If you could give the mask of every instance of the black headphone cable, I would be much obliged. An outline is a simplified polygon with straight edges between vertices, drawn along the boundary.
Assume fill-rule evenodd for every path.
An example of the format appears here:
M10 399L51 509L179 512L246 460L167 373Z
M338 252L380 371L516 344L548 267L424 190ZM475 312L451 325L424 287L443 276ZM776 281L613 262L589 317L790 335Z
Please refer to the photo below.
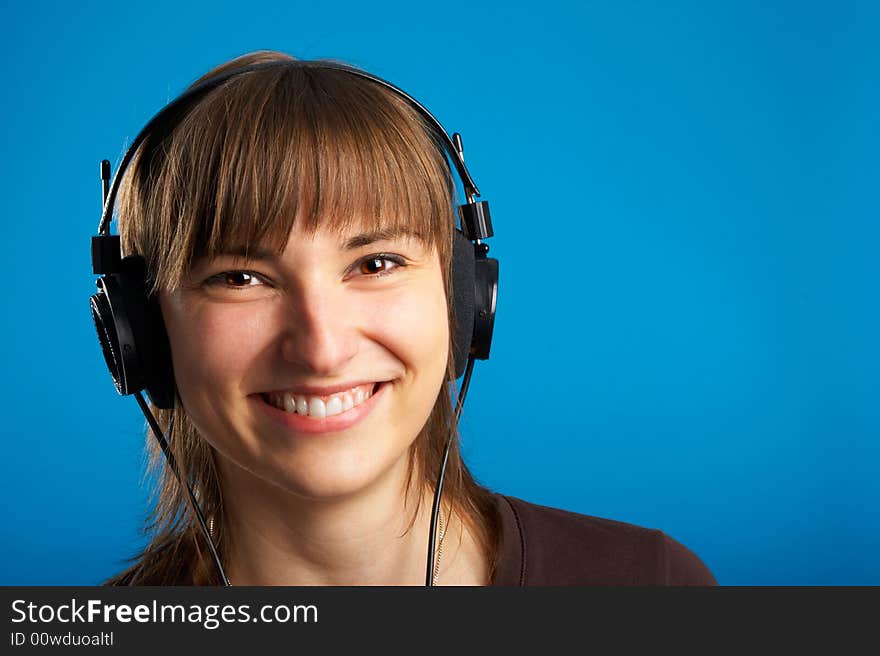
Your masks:
M426 578L426 587L434 587L433 580L433 573L435 565L435 542L443 483L451 445L458 429L459 418L462 410L475 360L473 356L469 354L456 407L453 427L447 440L435 489L430 527L430 535L429 539Z
M228 587L230 584L223 567L200 508L196 500L189 482L182 478L169 444L156 420L140 392L136 392L135 396L142 411L146 418L169 465L178 481L186 490L203 535L207 544L213 561L223 585Z

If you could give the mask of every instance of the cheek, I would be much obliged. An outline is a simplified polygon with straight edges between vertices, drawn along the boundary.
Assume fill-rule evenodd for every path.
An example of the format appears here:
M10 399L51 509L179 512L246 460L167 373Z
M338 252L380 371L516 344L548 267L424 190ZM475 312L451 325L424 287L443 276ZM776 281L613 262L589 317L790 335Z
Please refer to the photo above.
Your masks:
M197 387L204 393L213 388L221 388L237 382L257 355L265 348L269 340L264 322L259 321L256 313L248 311L247 304L230 305L224 306L206 304L200 307L184 309L170 305L167 311L163 305L163 310L171 344L175 376L182 397L191 396L193 388Z
M428 368L433 371L439 367L445 369L447 357L449 334L446 300L439 273L436 280L415 289L403 289L397 294L387 296L379 303L363 309L365 316L370 316L369 332L371 339L390 351L410 369L420 371Z

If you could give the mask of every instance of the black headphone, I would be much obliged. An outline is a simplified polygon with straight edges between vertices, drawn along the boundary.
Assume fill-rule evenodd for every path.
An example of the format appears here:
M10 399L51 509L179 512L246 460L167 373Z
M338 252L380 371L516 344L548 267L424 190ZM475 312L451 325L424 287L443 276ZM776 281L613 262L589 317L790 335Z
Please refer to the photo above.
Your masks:
M437 143L449 154L462 182L468 202L458 206L461 228L454 231L452 278L454 312L457 322L453 341L456 379L463 374L468 356L478 359L488 359L494 325L498 278L498 260L486 257L489 247L481 241L494 235L487 201L474 201L479 192L464 163L461 136L456 133L453 141L433 115L413 98L391 83L358 69L334 62L294 60L284 60L244 67L211 78L189 89L152 118L132 142L115 174L108 194L109 162L102 162L104 193L103 210L97 236L92 237L92 257L93 273L103 276L96 281L98 292L90 298L91 311L106 362L118 392L126 396L145 389L155 406L166 409L173 408L175 395L174 378L167 335L155 296L148 296L149 277L144 259L139 255L121 256L120 236L108 234L116 198L123 175L142 143L153 133L170 133L170 124L192 103L230 79L257 70L282 67L319 68L341 70L378 83L402 97L428 121Z
M291 67L340 70L382 85L405 100L427 120L433 139L448 166L447 153L462 183L467 202L458 206L460 227L454 230L452 266L452 299L456 321L453 340L456 379L466 374L460 390L456 413L456 422L461 411L474 359L488 359L493 334L498 284L498 260L487 257L488 246L482 241L493 235L488 202L474 200L480 193L464 163L462 140L457 132L451 138L434 116L414 98L387 81L357 68L332 61L282 60L237 68L210 78L190 88L163 108L147 123L127 149L110 185L110 163L105 159L101 165L103 208L97 235L91 238L92 273L102 276L96 280L98 291L90 297L91 311L103 353L117 390L122 396L135 394L173 470L177 472L166 441L139 392L145 390L155 406L165 409L174 408L175 386L169 342L157 298L149 293L150 278L144 258L136 253L122 258L120 237L109 233L115 202L123 176L140 146L153 134L168 135L189 107L207 93L235 77L259 70ZM428 572L432 565L437 512L449 446L448 444L436 490L429 548ZM226 580L192 493L187 487L222 579Z

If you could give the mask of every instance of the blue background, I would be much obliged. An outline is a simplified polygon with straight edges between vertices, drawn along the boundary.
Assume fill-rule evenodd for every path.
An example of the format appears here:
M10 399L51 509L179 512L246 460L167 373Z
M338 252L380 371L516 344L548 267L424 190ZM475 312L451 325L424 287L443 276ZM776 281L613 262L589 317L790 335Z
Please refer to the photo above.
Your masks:
M103 364L86 304L94 284L87 247L100 211L99 160L120 158L124 146L156 110L209 68L252 49L278 49L303 58L334 56L396 82L430 108L448 129L462 132L470 168L491 205L498 235L490 242L503 270L492 359L477 364L463 420L464 450L478 478L494 489L532 501L662 529L697 552L723 584L880 584L880 454L878 270L879 16L872 3L698 2L546 2L520 9L509 3L442 2L432 15L416 3L161 2L139 3L17 3L6 8L3 23L2 185L8 270L2 325L5 376L0 377L3 427L0 584L93 584L116 571L137 546L148 495L143 484L143 420L133 399L118 398Z

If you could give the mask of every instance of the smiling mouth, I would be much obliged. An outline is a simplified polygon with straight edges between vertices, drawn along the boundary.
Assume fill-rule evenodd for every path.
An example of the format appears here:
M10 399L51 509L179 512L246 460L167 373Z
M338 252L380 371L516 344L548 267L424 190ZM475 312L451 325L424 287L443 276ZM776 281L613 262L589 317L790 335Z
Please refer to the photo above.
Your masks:
M261 394L263 401L272 406L287 413L310 417L316 419L322 419L344 413L368 400L386 382L376 382L357 386L345 391L323 396L298 394L290 392L271 392Z

